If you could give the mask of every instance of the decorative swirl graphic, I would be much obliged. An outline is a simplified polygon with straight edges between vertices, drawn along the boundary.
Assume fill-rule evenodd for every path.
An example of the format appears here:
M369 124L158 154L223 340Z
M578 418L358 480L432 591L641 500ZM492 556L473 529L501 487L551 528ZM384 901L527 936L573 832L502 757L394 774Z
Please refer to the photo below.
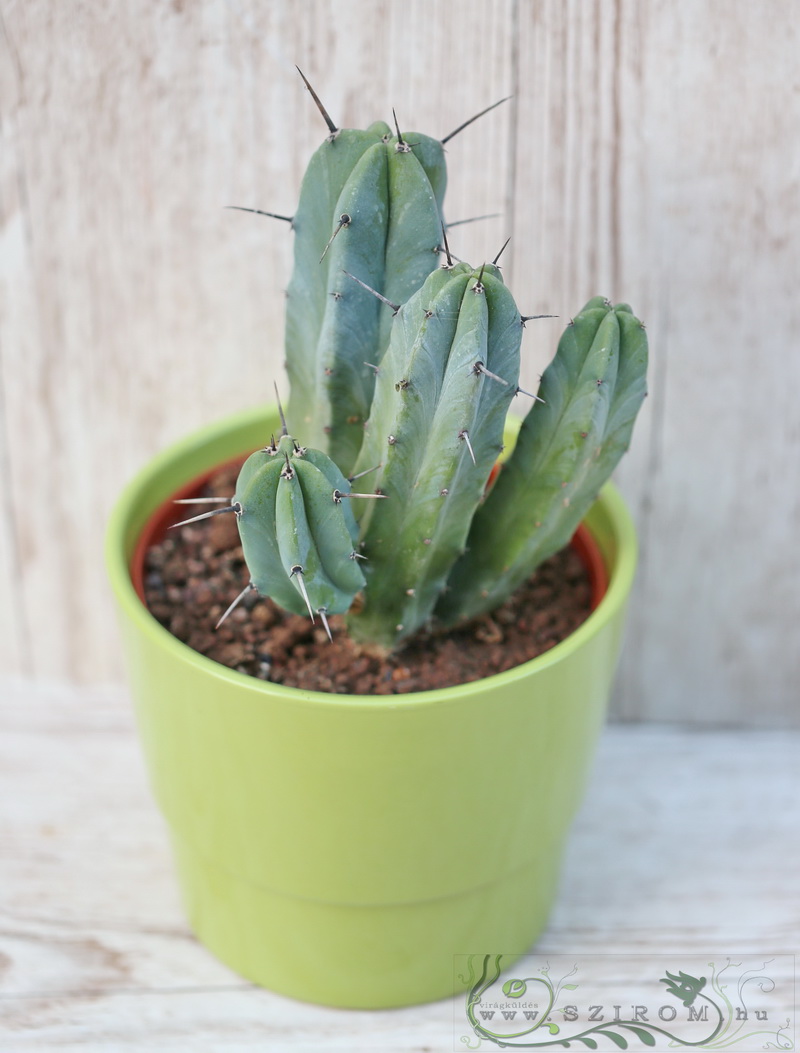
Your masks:
M471 989L467 998L467 1016L479 1041L481 1037L497 1042L501 1040L503 1045L510 1045L508 1040L525 1036L542 1027L557 999L561 986L554 988L547 974L547 970L542 970L545 976L507 980L502 989L506 997L521 998L526 994L528 983L539 984L547 991L548 1004L532 1027L516 1033L498 1036L484 1027L477 1019L475 1010L481 999L482 994L497 980L501 971L500 961L503 955L496 955L491 970L488 965L490 956L485 955L481 978ZM557 1024L551 1022L546 1025L551 1034L557 1034L559 1029ZM469 1049L478 1047L466 1043ZM471 976L472 972L472 956L470 960ZM571 989L574 985L563 985Z
M472 983L467 996L466 1012L477 1044L463 1035L461 1041L470 1049L478 1049L485 1038L501 1048L535 1049L557 1046L568 1048L574 1043L590 1050L596 1050L601 1037L613 1043L618 1049L626 1050L634 1037L645 1047L654 1047L659 1036L675 1047L722 1049L759 1038L764 1049L788 1051L794 1048L790 1032L790 1021L775 1029L753 1027L747 1001L748 987L757 987L762 993L774 990L775 982L762 971L771 963L765 961L760 968L741 973L736 990L738 1005L733 1004L727 993L727 984L721 982L723 976L732 965L730 958L720 970L714 962L709 962L710 978L693 975L682 970L668 973L658 981L665 984L667 993L692 1010L690 1020L706 1021L709 1006L717 1018L709 1032L699 1039L683 1038L666 1028L642 1019L619 1019L599 1023L569 1034L549 1018L562 990L576 990L578 985L563 982L577 972L577 966L554 985L549 974L549 965L541 970L539 976L508 979L501 988L506 998L521 999L534 984L546 993L546 1007L540 1012L538 1008L529 1027L515 1033L497 1033L478 1019L478 1014L492 1016L479 1009L482 997L500 977L502 955L470 956L468 978L461 979ZM755 1012L755 1020L767 1018Z

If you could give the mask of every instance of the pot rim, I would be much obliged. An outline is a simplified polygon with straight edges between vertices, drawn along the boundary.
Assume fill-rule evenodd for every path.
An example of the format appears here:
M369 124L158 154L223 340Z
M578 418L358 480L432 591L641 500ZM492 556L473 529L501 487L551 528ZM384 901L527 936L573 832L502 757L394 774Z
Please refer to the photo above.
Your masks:
M139 470L124 488L111 511L105 537L105 563L111 586L121 611L143 633L175 659L205 671L207 675L245 691L298 704L398 710L458 702L461 698L522 680L555 663L563 661L609 623L630 592L637 560L638 548L635 526L624 500L614 484L606 483L597 500L612 527L617 550L613 565L608 566L608 588L597 606L572 634L546 652L511 669L478 680L443 688L398 695L357 695L319 692L267 682L227 667L193 650L160 624L137 595L129 564L138 539L153 514L178 488L201 472L188 472L180 485L166 484L163 478L175 463L216 444L236 431L252 428L278 412L272 407L262 405L231 415L195 431L161 451ZM217 458L217 463L252 451L252 443L237 451L235 444Z

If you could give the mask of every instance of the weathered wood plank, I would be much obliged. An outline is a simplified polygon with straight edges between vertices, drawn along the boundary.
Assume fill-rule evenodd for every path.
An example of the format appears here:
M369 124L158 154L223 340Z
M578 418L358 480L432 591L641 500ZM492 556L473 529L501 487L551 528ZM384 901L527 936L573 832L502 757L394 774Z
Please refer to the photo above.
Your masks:
M178 900L163 825L147 790L128 701L121 692L32 688L30 684L5 682L1 695L0 796L4 803L0 840L0 1049L28 1049L236 1051L262 1049L294 1051L453 1050L464 1017L462 1000L396 1011L361 1013L308 1006L254 987L217 962L188 932ZM612 727L605 734L587 799L572 836L558 903L538 950L545 955L595 955L593 969L611 990L635 990L636 955L674 954L681 962L694 955L742 954L765 957L794 951L800 934L795 882L800 859L797 734L714 732L662 727Z
M799 575L793 544L800 520L799 435L794 402L800 366L791 351L798 326L798 172L792 146L800 120L794 6L777 0L768 23L744 0L683 5L595 0L429 4L423 0L307 1L290 5L154 3L145 12L33 0L3 5L0 32L0 347L5 447L0 518L0 669L44 677L102 681L120 676L118 647L99 554L105 517L121 482L158 447L214 417L271 397L272 380L281 377L283 291L291 264L291 233L278 223L222 210L229 202L291 213L302 168L324 129L293 68L302 65L341 124L361 124L392 109L409 125L442 135L488 103L512 92L512 100L452 141L449 219L502 210L504 217L457 229L455 251L472 259L491 258L513 228L505 271L525 311L562 316L528 325L524 380L532 384L552 352L564 319L597 291L628 299L649 325L653 348L652 396L619 476L642 533L642 562L615 712L626 717L773 724L797 723Z
M11 150L10 170L27 188L26 198L4 196L4 224L9 232L29 230L26 253L8 256L8 309L2 322L11 495L20 520L27 505L40 510L26 525L20 571L36 676L102 680L119 675L118 649L99 554L107 508L124 480L155 450L194 427L243 406L272 398L272 381L281 377L283 292L291 266L291 234L282 224L222 210L229 202L291 213L303 167L325 130L292 65L302 64L340 123L363 124L396 108L403 121L442 134L508 90L507 1L480 6L480 20L443 5L432 11L423 2L345 5L320 2L295 5L155 4L146 12L102 9L90 3L11 5L5 13L6 51L14 57L3 102L3 138ZM484 121L479 156L483 173L501 183L506 142L505 118ZM453 180L453 213L490 211L491 178L481 178L482 195L470 201L469 179ZM466 132L453 143L454 156L477 145ZM449 62L438 61L442 40L458 40ZM10 610L2 624L14 629Z
M800 443L794 394L800 384L800 357L791 353L800 309L795 291L800 270L798 171L786 152L800 122L796 64L797 32L788 3L772 9L781 31L767 33L754 8L742 2L677 5L617 2L521 5L520 50L532 60L521 65L520 110L531 122L518 140L516 226L542 234L515 242L514 275L535 274L537 289L531 308L568 314L598 291L631 302L648 325L653 351L651 399L638 426L632 451L618 472L642 533L642 563L615 713L634 718L756 723L796 723L800 655L790 639L800 614L800 567L793 550L800 518ZM545 361L546 333L535 330L534 359Z
M800 272L800 242L793 234L800 222L797 158L787 164L786 142L800 124L796 30L789 6L778 5L776 31L756 43L761 23L747 3L715 3L694 7L655 5L641 16L641 110L647 116L638 167L646 193L638 192L622 241L627 271L639 266L651 275L648 316L658 349L654 414L659 426L651 433L647 481L637 482L645 538L643 571L626 708L639 717L666 716L681 720L699 708L701 719L724 721L734 715L750 724L796 722L800 653L790 642L800 613L800 566L794 550L800 519L800 437L794 393L800 384L800 357L791 351L800 316L796 287Z

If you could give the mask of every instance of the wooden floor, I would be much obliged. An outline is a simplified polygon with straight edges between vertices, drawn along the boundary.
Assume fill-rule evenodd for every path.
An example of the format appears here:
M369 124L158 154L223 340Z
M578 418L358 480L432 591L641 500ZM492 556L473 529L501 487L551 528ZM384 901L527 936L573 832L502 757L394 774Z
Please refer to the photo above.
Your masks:
M465 1048L463 999L396 1011L368 1012L340 1011L298 1003L251 986L214 960L192 937L182 916L162 822L149 795L127 698L121 690L82 692L7 684L0 689L0 1049L6 1051L75 1049L103 1053L131 1050L240 1051L430 1053ZM761 961L800 950L800 733L685 730L679 727L615 725L605 732L589 797L574 831L557 908L538 950L547 955L588 954L624 962L626 954L673 954L676 964L692 955L742 955ZM787 995L782 1011L794 1023L792 1000Z

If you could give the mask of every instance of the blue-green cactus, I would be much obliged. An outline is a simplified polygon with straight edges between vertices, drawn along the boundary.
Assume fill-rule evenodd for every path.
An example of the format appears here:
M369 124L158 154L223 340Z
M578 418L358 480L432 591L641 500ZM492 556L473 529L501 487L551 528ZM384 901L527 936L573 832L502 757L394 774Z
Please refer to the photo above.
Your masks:
M589 301L564 332L553 360L543 375L537 401L522 424L514 449L487 498L475 516L467 542L468 550L454 567L436 614L444 624L453 624L498 606L545 559L566 545L629 444L635 418L645 396L648 347L645 329L626 304L613 305L599 296Z
M487 484L502 448L507 410L518 389L519 353L524 320L495 263L477 269L463 262L437 267L445 183L443 142L378 122L365 131L337 130L317 99L331 134L310 160L293 222L296 235L294 272L287 293L286 356L291 388L288 417L301 443L286 434L250 457L241 470L231 508L206 512L236 511L250 585L292 612L319 617L328 630L327 615L348 613L348 631L366 647L390 651L425 626L450 627L497 606L547 558L566 543L629 443L635 417L645 394L648 340L628 305L592 299L567 327L510 456L488 493ZM348 477L369 476L373 494L353 494Z

